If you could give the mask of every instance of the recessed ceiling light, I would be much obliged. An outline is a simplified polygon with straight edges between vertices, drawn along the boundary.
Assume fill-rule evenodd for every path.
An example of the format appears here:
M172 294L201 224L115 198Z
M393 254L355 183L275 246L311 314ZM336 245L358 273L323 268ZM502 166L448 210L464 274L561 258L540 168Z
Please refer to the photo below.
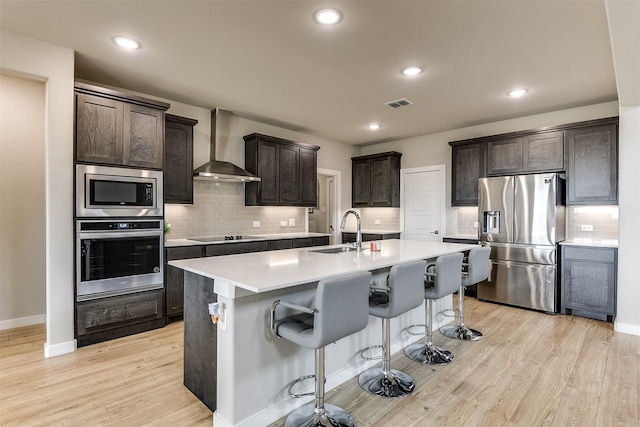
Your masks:
M508 92L508 96L515 98L521 97L525 95L528 91L527 89L515 89Z
M380 124L376 123L371 123L366 127L371 130L378 130L380 128Z
M314 16L317 23L324 25L332 25L336 24L341 20L342 16L340 12L336 9L322 9L317 11Z
M414 76L419 74L423 72L423 68L416 66L410 66L402 70L402 74L406 76Z
M113 41L119 46L127 49L134 50L140 48L140 43L135 40L128 37L120 36L116 36L118 37L114 37Z

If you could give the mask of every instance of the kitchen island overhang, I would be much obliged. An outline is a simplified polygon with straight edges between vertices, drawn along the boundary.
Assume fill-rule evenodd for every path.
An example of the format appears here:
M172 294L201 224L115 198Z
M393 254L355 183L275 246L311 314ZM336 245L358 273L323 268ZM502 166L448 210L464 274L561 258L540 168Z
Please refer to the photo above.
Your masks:
M185 279L185 386L188 376L195 377L186 371L195 356L203 356L205 360L198 364L200 370L215 369L215 373L207 372L214 395L215 405L208 405L214 412L214 426L263 426L280 418L312 398L294 400L287 395L288 385L298 377L312 373L314 368L314 352L275 338L268 329L271 304L274 300L283 299L302 304L311 304L318 280L358 271L372 271L376 284L383 286L390 266L422 259L431 260L445 254L470 250L478 245L404 240L384 240L380 251L342 252L337 254L319 253L319 249L335 248L341 245L172 261L168 264L186 270ZM355 376L378 362L361 359L359 352L367 346L381 343L380 319L370 318L367 328L328 347L326 365L327 391ZM392 328L393 354L419 338L406 333L405 329L412 324L424 322L424 309L422 305L398 317ZM222 321L216 326L209 320L207 303L216 300L222 308ZM451 308L451 296L440 301L436 310ZM194 355L195 349L203 354Z

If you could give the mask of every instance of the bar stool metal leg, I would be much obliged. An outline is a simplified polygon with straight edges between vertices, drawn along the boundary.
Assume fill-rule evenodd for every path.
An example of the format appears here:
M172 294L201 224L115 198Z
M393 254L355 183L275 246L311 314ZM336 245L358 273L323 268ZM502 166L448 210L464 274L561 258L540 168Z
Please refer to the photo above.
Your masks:
M391 353L390 346L390 319L382 318L382 324L384 341L383 348L383 359L382 368L376 367L368 369L360 374L358 378L358 382L362 389L372 394L384 397L401 398L406 396L413 392L415 388L415 381L408 375L400 371L390 368Z
M440 328L440 332L447 337L454 339L470 341L476 341L481 339L483 335L481 332L467 327L464 323L464 292L465 286L461 284L458 293L458 306L459 320L456 326L451 325Z
M349 413L343 409L334 405L324 403L325 390L324 389L324 347L315 350L315 369L316 373L315 388L315 402L304 405L296 409L290 413L285 422L285 427L353 427L354 423Z
M410 345L405 348L405 355L413 360L426 364L435 365L441 365L449 363L454 359L454 355L446 349L435 346L432 342L432 319L431 315L432 311L432 300L430 299L425 302L425 312L426 324L425 339L423 343L415 343Z

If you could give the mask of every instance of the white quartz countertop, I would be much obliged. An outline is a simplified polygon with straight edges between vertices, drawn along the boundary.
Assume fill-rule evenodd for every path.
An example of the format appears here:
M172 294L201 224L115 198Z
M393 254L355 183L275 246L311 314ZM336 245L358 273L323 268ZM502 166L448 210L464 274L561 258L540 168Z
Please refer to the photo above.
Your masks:
M216 280L220 280L228 286L232 286L256 293L267 292L313 282L338 275L360 271L370 271L417 260L435 258L441 255L468 250L478 245L392 239L382 241L381 251L371 251L367 248L359 252L354 251L336 254L315 253L316 250L349 245L338 245L222 256L170 261L170 265Z
M164 246L167 248L174 247L203 245L222 244L233 243L248 242L266 240L296 239L300 238L323 237L331 236L327 233L307 232L297 232L293 233L263 234L250 234L251 238L246 238L239 240L217 241L211 241L207 242L187 239L170 239L165 242Z
M563 241L558 244L562 245L581 246L603 247L614 248L618 248L618 239L609 239L587 238L574 238Z

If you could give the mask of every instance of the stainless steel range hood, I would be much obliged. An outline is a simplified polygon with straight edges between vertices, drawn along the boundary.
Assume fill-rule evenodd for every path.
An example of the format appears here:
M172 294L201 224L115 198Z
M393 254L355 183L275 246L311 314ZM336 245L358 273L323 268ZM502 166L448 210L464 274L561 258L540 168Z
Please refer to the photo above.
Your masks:
M230 182L242 182L261 181L261 178L229 162L216 160L216 146L226 146L229 142L229 132L230 112L217 108L211 111L211 134L210 161L199 167L194 170L194 178L199 179L205 179Z

